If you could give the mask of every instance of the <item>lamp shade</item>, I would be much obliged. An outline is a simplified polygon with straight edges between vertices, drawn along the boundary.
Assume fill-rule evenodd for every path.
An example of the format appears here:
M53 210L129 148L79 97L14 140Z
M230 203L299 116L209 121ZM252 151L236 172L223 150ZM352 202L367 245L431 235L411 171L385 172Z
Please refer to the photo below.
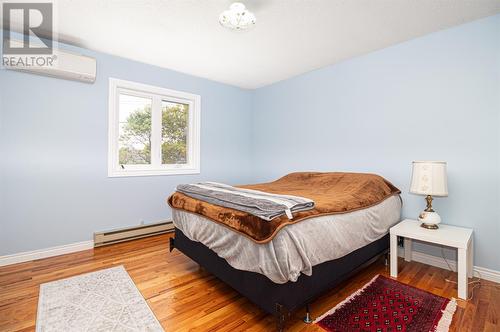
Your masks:
M413 163L412 175L410 189L410 193L423 195L442 196L448 196L446 162L438 161L414 161Z

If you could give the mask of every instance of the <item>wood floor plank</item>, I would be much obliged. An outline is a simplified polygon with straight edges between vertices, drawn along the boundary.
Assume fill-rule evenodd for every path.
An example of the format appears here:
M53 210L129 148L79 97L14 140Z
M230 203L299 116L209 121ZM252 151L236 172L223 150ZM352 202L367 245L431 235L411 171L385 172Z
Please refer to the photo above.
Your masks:
M61 256L12 265L0 268L0 332L34 331L35 326L39 287L43 283L119 265L124 266L166 331L248 331L252 332L273 331L275 327L274 317L263 312L257 307L178 251L169 252L168 245L171 233ZM500 285L481 279L481 286L475 289L471 301L458 300L458 307L450 331L500 331ZM452 272L415 262L405 262L401 260L398 280L448 298L456 297L457 285L445 279L456 280L456 275ZM382 260L373 264L312 303L311 310L314 317L329 310L378 274L389 276L389 270ZM322 331L319 327L303 323L304 310L300 310L292 314L287 327L289 332Z

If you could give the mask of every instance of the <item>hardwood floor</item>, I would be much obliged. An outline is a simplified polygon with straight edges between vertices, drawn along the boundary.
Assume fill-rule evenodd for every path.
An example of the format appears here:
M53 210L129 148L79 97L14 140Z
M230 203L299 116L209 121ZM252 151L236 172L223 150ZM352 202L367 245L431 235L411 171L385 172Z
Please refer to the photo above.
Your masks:
M274 331L274 317L266 314L223 283L208 273L199 269L198 265L178 251L168 252L168 240L171 235L161 235L148 238L46 259L8 266L0 268L0 331L31 331L35 329L35 324L39 285L46 282L118 265L124 265L129 274L163 326L166 331ZM481 287L475 289L473 298L469 302L458 300L458 307L450 331L500 331L500 285L482 280ZM445 281L445 277L456 280L456 276L452 272L414 262L409 263L401 262L398 280L446 297L456 297L456 285ZM311 305L312 316L315 317L328 310L367 282L378 273L388 276L388 267L381 261L375 263L345 283L326 294ZM302 323L301 319L305 312L295 312L288 324L287 331L322 331L319 327Z

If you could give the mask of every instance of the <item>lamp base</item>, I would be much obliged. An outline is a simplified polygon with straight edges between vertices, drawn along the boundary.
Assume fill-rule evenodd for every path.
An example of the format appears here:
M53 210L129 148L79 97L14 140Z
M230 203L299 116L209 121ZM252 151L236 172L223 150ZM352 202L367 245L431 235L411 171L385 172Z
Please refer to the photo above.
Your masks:
M435 212L424 211L419 215L418 219L421 223L422 221L421 227L434 230L439 228L438 225L441 221L441 217Z
M434 224L429 224L423 223L419 226L427 229L431 229L434 230L439 228L438 225Z

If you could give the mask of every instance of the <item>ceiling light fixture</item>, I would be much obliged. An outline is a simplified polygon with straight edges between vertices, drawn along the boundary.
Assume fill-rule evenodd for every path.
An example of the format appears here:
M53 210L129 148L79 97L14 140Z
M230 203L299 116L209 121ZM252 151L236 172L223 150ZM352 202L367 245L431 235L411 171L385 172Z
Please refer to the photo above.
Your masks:
M245 5L239 2L236 2L231 5L229 9L220 14L219 19L220 24L225 27L229 29L236 30L246 30L252 27L256 24L256 20L255 15L246 9Z

